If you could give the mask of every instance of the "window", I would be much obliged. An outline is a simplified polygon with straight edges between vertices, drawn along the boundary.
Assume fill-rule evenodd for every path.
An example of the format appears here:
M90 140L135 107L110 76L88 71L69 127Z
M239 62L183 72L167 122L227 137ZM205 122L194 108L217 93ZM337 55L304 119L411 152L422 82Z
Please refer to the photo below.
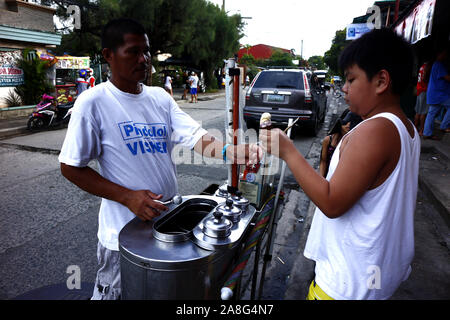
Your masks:
M302 78L302 72L270 71L265 72L263 71L257 79L253 87L256 88L293 89L301 90L304 89Z

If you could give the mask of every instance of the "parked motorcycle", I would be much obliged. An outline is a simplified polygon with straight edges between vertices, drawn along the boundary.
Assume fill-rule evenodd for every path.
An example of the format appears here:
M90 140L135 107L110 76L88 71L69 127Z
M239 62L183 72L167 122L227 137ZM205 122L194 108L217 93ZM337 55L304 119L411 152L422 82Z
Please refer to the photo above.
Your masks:
M58 104L58 101L52 96L44 94L40 103L36 105L35 109L29 118L27 125L28 130L33 131L39 130L48 127L53 127L58 126L62 124L68 123L70 119L70 112L75 102L69 102L62 104Z

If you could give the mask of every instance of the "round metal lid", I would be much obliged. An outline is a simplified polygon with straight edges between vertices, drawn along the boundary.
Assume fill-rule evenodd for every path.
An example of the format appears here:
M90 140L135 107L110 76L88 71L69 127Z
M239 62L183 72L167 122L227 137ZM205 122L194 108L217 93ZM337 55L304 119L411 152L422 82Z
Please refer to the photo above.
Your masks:
M221 205L216 208L216 211L220 211L223 215L225 218L229 219L234 223L239 221L242 213L242 211L239 207L235 206L233 201L231 198L227 198L225 204Z
M232 226L233 225L231 221L227 219L223 218L223 215L221 211L215 210L213 213L213 217L206 219L204 223L203 232L207 236L215 238L224 238L230 235Z
M237 191L235 195L231 198L234 204L240 208L244 211L248 207L249 203L249 200L243 197L241 191Z

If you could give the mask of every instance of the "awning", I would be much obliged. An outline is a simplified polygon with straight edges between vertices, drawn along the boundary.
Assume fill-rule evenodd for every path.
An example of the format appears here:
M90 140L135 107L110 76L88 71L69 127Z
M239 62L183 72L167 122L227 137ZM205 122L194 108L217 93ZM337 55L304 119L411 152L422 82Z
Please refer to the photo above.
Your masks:
M2 25L0 25L0 39L4 39L16 41L23 42L37 43L47 45L60 45L62 36L58 34L54 33L38 31L23 29Z

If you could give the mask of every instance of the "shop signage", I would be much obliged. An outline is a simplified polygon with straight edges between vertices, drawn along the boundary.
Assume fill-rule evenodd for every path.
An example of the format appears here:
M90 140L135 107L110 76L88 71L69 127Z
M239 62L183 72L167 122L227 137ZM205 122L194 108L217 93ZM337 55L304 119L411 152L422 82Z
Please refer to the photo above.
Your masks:
M16 61L22 57L22 52L19 50L12 50L8 51L0 51L0 87L18 86L24 83L24 75L23 70L16 66Z
M56 67L58 69L82 69L89 68L90 66L90 58L88 57L81 57L63 56L59 56L55 58L57 58Z
M23 70L14 66L9 64L5 64L5 65L0 66L0 85L1 87L8 86L6 87L12 86L16 86L20 85L24 83L24 75Z
M397 33L405 38L409 42L413 44L431 35L432 29L434 12L436 0L422 0L411 12L410 14L401 21L395 29Z
M373 24L363 23L359 23L361 24L351 24L347 26L346 31L346 40L354 40L359 38L364 34L372 30L373 28Z

